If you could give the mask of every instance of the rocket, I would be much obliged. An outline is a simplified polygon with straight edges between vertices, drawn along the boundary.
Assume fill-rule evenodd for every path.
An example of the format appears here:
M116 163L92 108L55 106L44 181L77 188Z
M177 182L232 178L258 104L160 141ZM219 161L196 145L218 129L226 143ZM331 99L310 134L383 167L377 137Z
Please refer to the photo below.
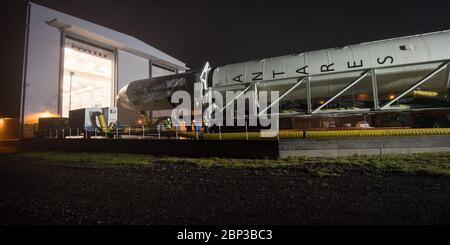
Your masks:
M325 102L331 98L338 99L342 103L350 100L354 105L363 107L370 110L377 110L374 105L374 99L380 107L399 96L406 91L408 95L421 96L434 95L446 101L450 86L448 62L450 58L450 31L437 32L363 43L344 47L327 49L282 56L227 65L213 68L205 67L200 71L194 71L162 77L133 81L121 89L117 96L119 105L143 115L152 111L173 109L176 105L171 103L171 95L178 90L183 90L193 94L194 82L202 83L203 89L218 91L222 93L229 90L243 90L251 87L261 91L279 90L281 95L290 92L280 99L281 104L292 103L302 114L309 114ZM415 86L423 77L427 77L426 83ZM306 104L312 107L308 110ZM336 94L340 95L334 98ZM290 90L294 86L298 86Z

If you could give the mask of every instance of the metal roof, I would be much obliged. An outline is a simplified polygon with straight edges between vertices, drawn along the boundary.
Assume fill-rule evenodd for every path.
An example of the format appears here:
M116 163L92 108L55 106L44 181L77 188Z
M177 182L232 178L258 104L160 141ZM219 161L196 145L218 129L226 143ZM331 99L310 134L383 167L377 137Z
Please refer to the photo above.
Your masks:
M64 31L82 36L128 52L151 60L156 63L172 68L187 70L186 64L179 60L171 56L136 38L93 23L40 5L30 2L33 8L39 8L49 16L48 23L56 28L63 27ZM53 25L49 22L53 21Z

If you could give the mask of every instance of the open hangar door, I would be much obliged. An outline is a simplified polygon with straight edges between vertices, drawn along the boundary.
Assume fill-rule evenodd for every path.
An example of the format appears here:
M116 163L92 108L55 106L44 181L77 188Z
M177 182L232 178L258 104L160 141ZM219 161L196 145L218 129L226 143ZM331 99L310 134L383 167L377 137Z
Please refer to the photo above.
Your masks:
M69 111L83 108L98 107L110 107L114 105L114 51L68 37L66 37L64 43L63 77L62 86L61 105L63 117L68 117Z

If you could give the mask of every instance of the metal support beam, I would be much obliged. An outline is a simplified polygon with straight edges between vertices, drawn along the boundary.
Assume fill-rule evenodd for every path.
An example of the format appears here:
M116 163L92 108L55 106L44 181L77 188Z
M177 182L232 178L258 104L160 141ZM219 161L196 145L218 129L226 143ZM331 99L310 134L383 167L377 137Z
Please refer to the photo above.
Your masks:
M389 107L394 103L396 102L409 93L427 81L433 77L441 71L447 68L448 64L449 63L444 63L441 65L435 70L426 76L424 77L411 87L405 91L400 95L396 97L396 98L382 106L380 109L383 110Z
M372 86L373 94L374 108L375 110L379 110L379 102L377 80L376 73L376 69L371 69Z
M20 108L19 117L20 123L19 138L21 141L24 137L25 115L25 100L27 79L28 54L29 50L28 50L30 22L30 14L31 6L29 2L27 5L27 10L25 28L24 52L23 53L22 74L21 89Z
M318 112L327 105L340 96L351 88L358 83L363 79L369 74L371 70L366 70L366 71L362 73L360 77L355 80L348 85L338 93L330 99L313 111L312 110L312 114L314 114Z
M149 76L147 77L152 78L153 74L152 73L152 69L153 63L151 59L148 59L149 63L149 75L148 73Z
M253 116L257 117L257 113L259 109L260 105L259 104L259 93L258 88L259 82L255 82L257 83L254 83L254 109L253 111L254 115L251 115L252 116ZM249 116L250 117L250 114Z
M449 90L450 92L450 69L447 69L446 76L446 86L447 90ZM447 98L448 94L448 93L444 96Z
M231 105L233 104L235 100L239 98L241 96L245 94L253 85L254 84L251 84L249 85L242 91L226 104L219 112L223 112L225 110Z
M255 83L254 86L254 106L255 104L258 110L259 107L259 97L258 84L260 83Z
M65 37L66 39L65 29L60 29L60 39L59 56L58 85L58 105L57 110L58 114L62 116L63 114L63 106L62 108L63 94L64 74L64 70L65 46ZM69 98L73 95L69 94ZM70 112L70 107L69 110Z
M300 78L298 79L296 84L291 87L291 88L281 95L278 99L273 102L259 113L258 116L259 116L264 113L269 109L272 107L282 99L290 93L296 88L304 82L307 78L305 76L304 78Z
M307 98L307 114L311 114L312 113L312 109L311 94L310 77L308 76L306 80L306 90L307 96L306 94Z

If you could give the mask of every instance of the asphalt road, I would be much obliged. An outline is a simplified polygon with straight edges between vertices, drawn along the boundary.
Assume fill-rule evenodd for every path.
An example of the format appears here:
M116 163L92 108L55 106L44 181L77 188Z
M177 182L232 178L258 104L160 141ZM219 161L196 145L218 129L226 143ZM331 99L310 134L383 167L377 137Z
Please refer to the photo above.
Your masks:
M450 177L418 176L396 173L375 176L356 168L347 170L343 176L335 177L323 177L315 176L300 169L271 170L267 169L233 169L215 168L209 169L186 165L160 165L133 167L110 167L102 168L72 167L35 160L21 161L8 156L0 156L0 224L263 224L450 224Z

